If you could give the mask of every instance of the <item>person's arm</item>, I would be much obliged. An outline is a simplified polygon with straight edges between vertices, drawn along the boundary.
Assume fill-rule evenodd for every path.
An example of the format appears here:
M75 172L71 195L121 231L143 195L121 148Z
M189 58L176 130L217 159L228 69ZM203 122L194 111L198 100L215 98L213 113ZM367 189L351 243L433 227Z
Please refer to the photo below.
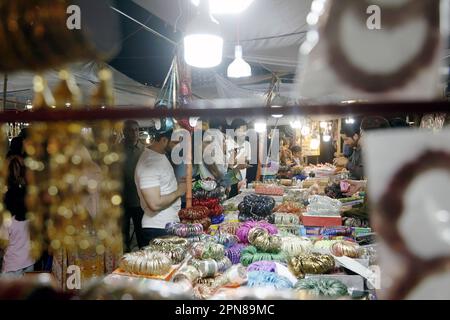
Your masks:
M170 194L162 196L160 190L160 186L144 189L141 190L144 200L150 210L154 212L158 212L166 209L172 205L177 199L183 196L186 192L186 185L185 181L179 183L178 188L176 191Z

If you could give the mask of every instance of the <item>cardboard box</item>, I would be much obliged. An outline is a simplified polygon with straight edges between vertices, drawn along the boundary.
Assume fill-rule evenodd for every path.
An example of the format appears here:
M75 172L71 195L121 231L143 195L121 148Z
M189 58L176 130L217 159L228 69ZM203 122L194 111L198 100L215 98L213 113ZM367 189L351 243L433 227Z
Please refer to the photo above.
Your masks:
M304 214L302 220L304 226L326 227L341 226L342 226L342 217L340 216L312 216Z

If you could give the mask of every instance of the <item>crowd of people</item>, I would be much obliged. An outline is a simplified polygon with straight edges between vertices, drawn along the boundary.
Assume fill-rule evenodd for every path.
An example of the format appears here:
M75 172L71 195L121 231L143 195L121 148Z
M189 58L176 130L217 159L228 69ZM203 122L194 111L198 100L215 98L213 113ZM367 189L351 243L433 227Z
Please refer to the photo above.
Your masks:
M123 186L123 210L122 227L124 252L128 252L148 245L152 239L166 235L165 227L168 222L179 222L178 212L185 205L186 183L186 173L183 165L174 165L170 155L172 151L182 140L172 134L177 130L173 125L152 130L152 143L148 146L140 140L140 128L138 122L131 120L124 121L122 142L124 155ZM111 272L117 265L118 258L110 255L107 250L103 256L99 256L94 252L76 250L72 252L64 250L50 252L45 254L43 260L35 261L30 255L30 239L25 201L27 183L26 178L24 143L26 136L26 129L20 135L12 140L7 157L7 191L4 199L5 207L12 215L12 222L1 230L0 238L7 239L8 244L3 253L2 274L21 275L34 270L52 272L64 287L65 271L69 264L84 265L88 276L97 276ZM202 155L204 150L212 147L219 151L212 154L210 161L205 160L194 164L191 179L214 180L226 190L226 195L230 198L236 196L245 185L256 180L258 166L250 164L258 153L257 146L246 137L250 125L242 119L235 119L229 124L225 121L215 121L205 122L194 130L202 130L202 144L193 144L194 154L199 147ZM383 118L364 118L359 130L345 130L340 133L343 143L343 153L336 153L334 165L348 169L353 179L362 181L365 177L362 156L362 151L364 136L367 131L383 128L406 126L403 122L390 122ZM295 143L293 138L283 134L280 139L280 147L277 159L262 164L261 176L277 173L279 167L300 168L305 164L301 146ZM94 203L99 198L91 194L83 203L93 220L98 206ZM96 165L92 160L91 171L85 174L100 179ZM231 128L235 135L232 139L225 132ZM350 187L356 189L362 187L355 182ZM136 244L132 241L135 235ZM93 271L89 264L94 265Z

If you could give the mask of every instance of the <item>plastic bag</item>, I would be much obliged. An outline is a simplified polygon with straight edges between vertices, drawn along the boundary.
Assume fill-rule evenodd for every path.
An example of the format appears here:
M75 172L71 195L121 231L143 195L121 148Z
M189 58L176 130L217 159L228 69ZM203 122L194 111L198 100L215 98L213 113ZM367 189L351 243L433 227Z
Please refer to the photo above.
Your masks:
M331 216L340 215L340 211L342 207L342 203L339 201L326 196L315 195L309 198L309 204L307 208L307 215L322 215Z

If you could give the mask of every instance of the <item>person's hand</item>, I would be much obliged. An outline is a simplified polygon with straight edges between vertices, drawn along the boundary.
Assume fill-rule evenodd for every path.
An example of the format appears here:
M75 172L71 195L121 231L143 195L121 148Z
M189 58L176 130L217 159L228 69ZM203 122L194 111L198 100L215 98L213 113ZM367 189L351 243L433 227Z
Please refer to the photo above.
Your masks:
M246 164L239 164L234 168L238 170L243 170L248 168L249 166Z
M346 183L348 183L349 187L347 191L344 193L342 193L346 196L352 196L358 192L362 191L364 188L364 184L362 181L352 180L345 180Z
M186 178L184 176L183 179L182 177L178 183L178 187L177 191L180 198L181 197L186 194L187 188L186 182Z
M346 167L349 161L347 158L343 157L339 157L339 158L334 159L333 164L338 167Z

